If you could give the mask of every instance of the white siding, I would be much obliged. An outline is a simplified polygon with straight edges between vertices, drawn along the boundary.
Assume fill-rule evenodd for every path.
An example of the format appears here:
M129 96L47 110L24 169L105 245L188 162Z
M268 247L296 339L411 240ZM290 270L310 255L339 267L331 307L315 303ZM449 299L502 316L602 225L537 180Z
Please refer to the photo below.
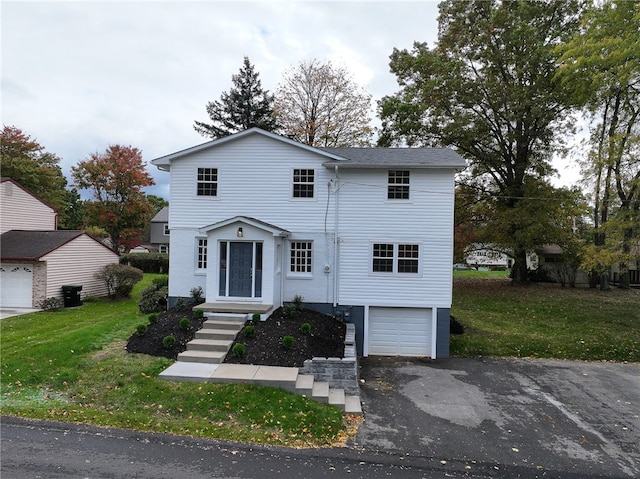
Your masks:
M0 234L10 230L56 230L56 214L55 210L10 181L2 181L0 184Z
M108 293L102 282L94 278L94 274L105 265L118 262L118 256L114 253L85 234L84 234L41 258L47 263L47 274L46 297L57 297L62 298L62 286L71 284L84 286L81 293L82 297L89 295L104 296Z

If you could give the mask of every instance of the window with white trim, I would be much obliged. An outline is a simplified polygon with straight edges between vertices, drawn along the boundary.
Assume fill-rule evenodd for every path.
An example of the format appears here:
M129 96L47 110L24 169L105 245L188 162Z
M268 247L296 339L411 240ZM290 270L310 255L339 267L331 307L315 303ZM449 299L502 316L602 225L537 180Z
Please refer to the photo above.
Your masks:
M168 253L169 249L169 245L165 244L161 244L160 246L159 244L159 253Z
M207 269L207 238L197 238L197 246L196 269Z
M406 200L410 199L410 172L407 170L388 170L388 199L393 200L397 199Z
M292 193L294 198L314 198L314 192L315 170L311 169L293 169L293 191Z
M381 243L374 243L372 247L372 272L377 273L406 274L419 274L419 244Z
M218 172L217 168L197 168L197 196L210 196L214 197L217 196L218 176Z
M312 273L312 241L290 241L290 273Z
M165 235L169 235L170 233L169 227L167 223L165 223L163 229L163 234Z

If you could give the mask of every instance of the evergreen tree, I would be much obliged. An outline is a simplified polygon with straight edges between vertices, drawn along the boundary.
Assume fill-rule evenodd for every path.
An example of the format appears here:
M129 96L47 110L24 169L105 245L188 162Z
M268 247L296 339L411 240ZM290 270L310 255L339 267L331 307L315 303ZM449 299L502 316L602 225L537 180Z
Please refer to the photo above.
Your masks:
M232 76L233 87L227 92L223 92L219 101L209 102L206 109L211 120L211 124L195 121L194 128L201 135L215 139L227 136L253 127L257 127L267 131L277 132L278 126L273 110L274 97L267 90L263 90L259 76L250 62L249 58L245 56L243 65L240 69L238 74Z

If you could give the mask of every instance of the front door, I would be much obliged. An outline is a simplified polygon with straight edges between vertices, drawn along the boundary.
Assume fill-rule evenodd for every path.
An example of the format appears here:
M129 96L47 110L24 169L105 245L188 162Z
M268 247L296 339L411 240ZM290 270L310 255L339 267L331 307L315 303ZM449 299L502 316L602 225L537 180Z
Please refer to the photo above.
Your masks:
M262 296L262 242L230 242L224 241L220 243L220 296L239 297L249 298Z

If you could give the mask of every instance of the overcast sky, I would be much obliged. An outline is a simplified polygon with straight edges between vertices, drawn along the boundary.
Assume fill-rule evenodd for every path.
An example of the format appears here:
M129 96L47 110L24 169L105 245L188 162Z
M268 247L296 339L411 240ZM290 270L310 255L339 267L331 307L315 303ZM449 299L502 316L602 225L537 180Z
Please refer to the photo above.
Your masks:
M71 184L69 168L92 153L102 152L111 144L131 145L141 149L146 161L208 141L193 130L193 120L209 121L204 106L232 87L231 76L240 70L244 56L248 56L260 76L263 88L274 92L285 71L303 60L316 59L347 67L354 79L377 100L398 90L395 76L389 72L389 57L394 47L410 49L414 41L425 41L432 46L437 38L437 2L428 0L410 2L369 0L365 2L335 1L312 2L276 1L195 1L99 2L86 1L1 1L2 63L2 123L20 128L62 159L62 169ZM148 169L159 185L147 191L168 198L168 175L149 164Z

